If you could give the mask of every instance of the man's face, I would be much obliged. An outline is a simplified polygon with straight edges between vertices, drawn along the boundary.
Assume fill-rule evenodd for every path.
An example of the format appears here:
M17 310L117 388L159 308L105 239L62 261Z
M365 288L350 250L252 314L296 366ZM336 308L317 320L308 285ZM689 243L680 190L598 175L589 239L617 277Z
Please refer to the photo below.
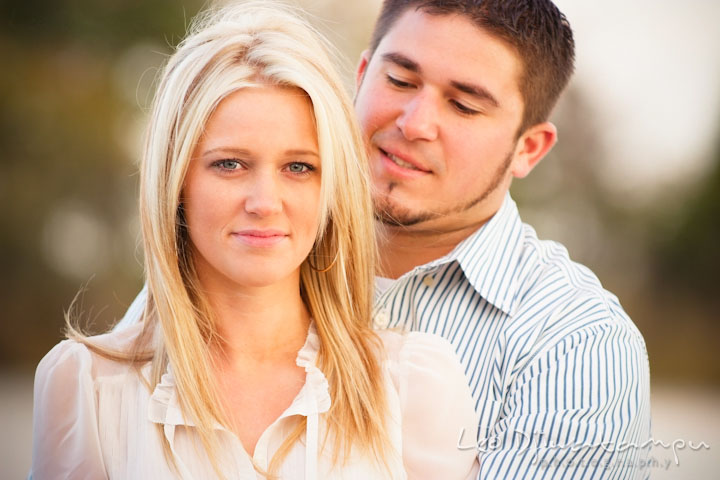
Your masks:
M356 110L369 146L376 210L380 219L390 225L401 225L417 230L429 229L443 231L483 222L497 211L510 184L516 152L516 135L523 112L523 103L518 84L521 72L520 62L514 51L504 43L480 29L465 17L454 15L430 15L410 9L401 16L380 43L371 58L365 53L359 66Z

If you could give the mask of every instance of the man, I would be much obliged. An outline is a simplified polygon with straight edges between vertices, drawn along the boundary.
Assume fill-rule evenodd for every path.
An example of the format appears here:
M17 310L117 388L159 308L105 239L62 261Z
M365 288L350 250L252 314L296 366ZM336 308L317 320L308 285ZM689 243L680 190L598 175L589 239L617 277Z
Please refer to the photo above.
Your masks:
M478 448L481 467L480 478L646 478L649 472L643 468L649 447L649 376L646 350L642 337L615 299L588 269L570 261L562 245L538 240L532 228L522 223L508 191L513 177L525 177L556 143L556 128L546 119L573 71L573 34L565 18L549 0L385 0L368 50L363 53L357 73L356 111L369 144L383 277L378 279L377 327L402 327L441 334L455 346L465 369L481 417L480 441L458 436L459 447Z
M513 177L525 177L556 142L556 129L546 119L572 73L574 49L571 29L564 17L549 0L458 0L412 1L385 0L369 49L363 54L358 71L356 110L369 143L383 271L391 280L380 280L376 319L380 328L401 325L442 335L453 343L464 364L480 415L480 478L631 478L648 476L643 467L649 436L649 373L644 340L618 303L589 270L570 261L563 246L538 240L531 227L522 224L508 190Z

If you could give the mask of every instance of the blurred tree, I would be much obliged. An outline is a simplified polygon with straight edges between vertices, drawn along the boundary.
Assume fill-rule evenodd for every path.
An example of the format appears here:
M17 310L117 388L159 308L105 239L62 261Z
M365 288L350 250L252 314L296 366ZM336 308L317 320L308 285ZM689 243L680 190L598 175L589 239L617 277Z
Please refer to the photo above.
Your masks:
M720 363L717 359L717 340L720 336L720 251L717 243L720 238L720 143L715 153L714 166L695 188L694 194L678 208L673 209L667 208L665 214L658 214L649 248L653 253L653 284L650 291L656 302L654 306L655 322L653 337L658 339L655 361L658 371L663 375L685 382L710 382L720 386ZM675 198L669 198L666 203L672 203ZM664 212L661 205L657 211Z
M720 320L720 249L719 245L720 239L720 146L715 156L714 167L696 188L696 192L682 209L672 217L668 218L658 226L656 248L658 259L658 278L664 288L670 288L694 294L703 299L703 303L714 313L714 320Z
M198 0L154 0L150 2L138 0L24 0L0 3L0 29L9 36L23 43L61 46L69 44L81 44L86 49L106 53L121 50L139 38L149 37L166 39L171 46L185 33L185 26L199 9L202 3Z
M67 308L75 293L92 278L83 304L98 306L96 310L84 312L104 326L121 314L140 285L141 266L134 247L138 230L134 226L136 182L133 149L124 144L134 141L132 119L139 114L138 102L124 94L119 78L131 64L122 61L139 41L165 52L183 36L187 22L199 9L201 1L73 0L0 2L0 48L4 73L0 78L0 202L0 299L6 324L12 325L12 334L0 336L0 364L34 363L60 338L63 321L63 308ZM157 54L154 60L157 65L164 59ZM108 308L102 315L96 316L106 304Z

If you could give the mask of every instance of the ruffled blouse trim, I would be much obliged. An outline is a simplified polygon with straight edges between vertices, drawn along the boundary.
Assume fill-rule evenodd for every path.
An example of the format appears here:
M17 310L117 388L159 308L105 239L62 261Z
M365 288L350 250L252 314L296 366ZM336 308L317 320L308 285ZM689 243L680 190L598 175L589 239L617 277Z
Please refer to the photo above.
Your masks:
M329 387L326 377L316 365L316 361L319 350L320 342L314 323L311 322L306 340L303 346L299 351L296 360L296 364L305 369L306 375L305 384L289 407L281 416L300 415L307 416L322 413L329 410L331 403L329 392ZM184 418L178 401L176 384L171 365L167 365L166 371L152 393L149 403L148 417L151 422L169 425L178 425L195 426L193 422Z
M320 345L320 340L317 334L314 322L311 322L305 343L298 353L296 360L297 365L305 369L306 375L305 385L301 390L293 403L284 415L292 415L297 414L307 416L313 414L318 414L328 411L331 405L331 399L329 393L329 384L323 372L317 367L316 362Z
M182 425L195 426L193 422L184 418L179 404L174 376L172 372L172 367L168 364L166 371L161 378L161 381L156 386L150 399L149 406L149 419L153 422L168 425Z

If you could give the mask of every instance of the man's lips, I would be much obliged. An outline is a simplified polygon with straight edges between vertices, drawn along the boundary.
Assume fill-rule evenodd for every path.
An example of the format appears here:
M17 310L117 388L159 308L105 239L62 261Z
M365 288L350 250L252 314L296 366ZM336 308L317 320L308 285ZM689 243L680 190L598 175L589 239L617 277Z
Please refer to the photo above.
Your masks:
M408 173L412 172L421 173L431 173L431 171L423 167L412 159L405 156L401 156L381 148L378 148L382 155L390 165L388 166L395 171L403 171Z
M269 247L278 244L289 236L287 233L279 230L262 230L248 229L234 232L233 231L232 236L248 246L261 247Z

